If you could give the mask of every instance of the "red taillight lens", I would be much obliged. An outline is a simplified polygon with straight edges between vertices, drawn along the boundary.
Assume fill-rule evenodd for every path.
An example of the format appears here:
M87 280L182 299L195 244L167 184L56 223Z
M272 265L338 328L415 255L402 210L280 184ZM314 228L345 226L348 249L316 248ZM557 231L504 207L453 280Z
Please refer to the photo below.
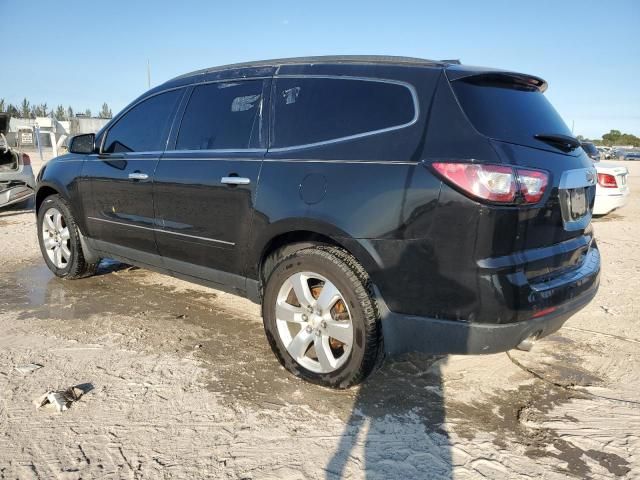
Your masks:
M22 161L23 165L31 165L31 161L29 156L28 155L23 153L22 156Z
M434 163L433 166L436 171L455 185L469 194L478 198L496 202L510 203L514 201L517 192L515 176L512 168L503 166L493 165L454 163Z
M515 203L519 192L524 203L537 203L543 196L548 184L548 174L542 171L526 169L515 169L509 166L484 164L454 163L437 162L432 164L434 169L443 177L451 183L473 197L498 203Z
M602 173L598 173L597 175L598 183L601 187L608 188L616 188L618 187L617 182L615 176L608 174Z
M536 203L542 198L546 189L548 181L548 174L544 172L536 170L520 169L516 169L518 177L518 181L521 193L526 203Z

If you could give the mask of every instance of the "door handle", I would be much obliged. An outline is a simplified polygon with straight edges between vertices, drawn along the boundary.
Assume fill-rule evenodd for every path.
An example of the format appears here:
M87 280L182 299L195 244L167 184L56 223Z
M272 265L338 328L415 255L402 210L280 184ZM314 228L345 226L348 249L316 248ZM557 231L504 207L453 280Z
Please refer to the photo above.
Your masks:
M129 173L128 176L129 179L138 180L145 180L149 178L148 174L139 172L132 172L134 173Z
M245 177L231 176L226 176L221 178L221 183L229 185L246 185L250 184L250 179Z

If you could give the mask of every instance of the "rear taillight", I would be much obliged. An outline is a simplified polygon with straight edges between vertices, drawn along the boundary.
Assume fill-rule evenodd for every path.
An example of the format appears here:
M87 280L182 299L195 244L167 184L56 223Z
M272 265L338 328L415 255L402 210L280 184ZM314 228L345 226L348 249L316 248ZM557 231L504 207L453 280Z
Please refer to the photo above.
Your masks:
M31 161L29 156L28 155L23 153L22 156L22 164L25 165L31 165Z
M548 183L548 174L544 171L514 168L509 166L488 164L454 163L437 162L432 164L434 169L447 181L471 196L492 202L509 204L518 203L537 203L543 196Z
M598 173L597 175L598 183L601 187L608 188L616 188L618 187L616 179L614 175L612 175L604 173Z
M516 169L520 191L526 203L537 203L543 196L547 186L548 180L548 173L536 170L520 169Z

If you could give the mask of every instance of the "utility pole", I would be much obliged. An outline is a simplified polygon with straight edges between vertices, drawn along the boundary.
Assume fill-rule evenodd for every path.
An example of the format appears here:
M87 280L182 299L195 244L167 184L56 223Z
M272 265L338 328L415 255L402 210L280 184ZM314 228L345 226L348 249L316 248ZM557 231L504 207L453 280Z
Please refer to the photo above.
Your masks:
M150 89L151 78L150 69L150 62L148 58L147 63L147 77L148 89Z

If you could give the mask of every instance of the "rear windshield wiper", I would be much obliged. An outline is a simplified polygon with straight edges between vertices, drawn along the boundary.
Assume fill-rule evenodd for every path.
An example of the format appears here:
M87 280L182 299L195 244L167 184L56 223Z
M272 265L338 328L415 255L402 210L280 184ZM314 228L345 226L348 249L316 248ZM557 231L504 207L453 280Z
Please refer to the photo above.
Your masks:
M534 135L534 138L557 148L565 152L570 152L581 146L581 144L579 140L571 136L561 134L543 133Z

